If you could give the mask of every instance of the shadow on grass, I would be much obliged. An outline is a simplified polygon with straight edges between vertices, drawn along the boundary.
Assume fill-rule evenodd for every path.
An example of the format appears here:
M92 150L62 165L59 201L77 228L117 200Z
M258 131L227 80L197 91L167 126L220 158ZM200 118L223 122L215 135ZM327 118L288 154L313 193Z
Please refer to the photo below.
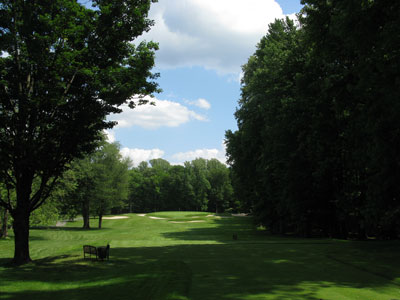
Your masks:
M258 230L255 228L251 218L241 217L231 217L211 220L218 226L212 227L205 227L201 225L198 227L192 227L184 231L180 231L166 232L162 233L163 237L174 240L187 241L212 241L220 243L241 243L254 244L265 243L269 244L273 243L292 244L332 244L331 240L325 239L306 239L293 237L289 238L282 236L276 236L268 234L265 230Z
M156 299L247 299L299 299L314 300L321 299L320 293L321 289L341 288L372 289L383 287L391 284L391 280L400 276L400 268L393 268L386 278L340 263L326 257L326 251L330 249L325 245L290 244L283 246L279 244L258 244L250 246L246 244L218 244L214 245L184 245L163 247L111 248L109 261L85 260L80 256L63 255L39 260L32 264L2 271L1 267L0 299ZM7 288L23 280L25 285L12 289ZM40 288L36 285L39 278Z
M88 229L80 227L68 227L62 226L64 227L54 226L33 226L29 228L31 229L29 230L49 230L68 231L81 231L85 232L85 231L89 232L90 231L96 231L100 230L103 231L108 230L110 229L105 227L100 229L101 228L96 227L90 228Z
M266 236L265 232L254 229L251 218L222 218L213 220L216 226L212 226L208 223L191 224L184 232L177 223L178 230L160 233L164 238L189 242L185 245L180 245L157 247L139 247L111 248L109 261L84 260L81 254L55 256L37 260L33 263L20 267L4 268L7 259L0 259L0 299L126 299L188 299L192 300L215 299L231 300L248 299L303 299L307 300L328 299L339 299L336 289L352 289L353 298L366 299L397 299L399 294L386 294L382 297L376 297L383 287L398 291L397 281L400 276L400 243L378 243L344 242L329 240L309 240ZM51 227L38 230L92 231L74 227ZM373 295L365 296L362 291L372 291ZM237 234L238 240L232 240L232 234ZM193 244L199 241L213 243L205 244ZM323 297L333 291L334 297ZM174 230L173 225L165 230Z

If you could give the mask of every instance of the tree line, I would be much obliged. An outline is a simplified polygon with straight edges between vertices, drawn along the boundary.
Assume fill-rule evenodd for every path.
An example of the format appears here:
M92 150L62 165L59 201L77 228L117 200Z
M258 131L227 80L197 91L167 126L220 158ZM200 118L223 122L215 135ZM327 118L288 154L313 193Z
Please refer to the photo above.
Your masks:
M74 160L58 182L46 203L32 213L30 221L31 226L53 225L60 219L68 220L83 216L83 228L90 229L90 219L94 217L98 220L98 228L102 227L102 217L106 214L115 213L169 211L209 211L219 213L223 212L227 209L234 210L238 209L238 203L235 199L231 182L230 171L227 166L216 159L207 160L199 158L181 165L172 165L164 159L154 159L142 162L136 167L132 168L130 160L121 156L119 144L102 141L94 152L80 159ZM2 213L1 224L11 223L11 218L8 219L8 213L3 209ZM0 187L1 192L6 193L5 189Z
M163 211L207 211L219 213L223 212L227 209L235 210L239 207L234 195L230 175L230 171L227 166L216 159L207 160L202 158L198 158L190 162L185 162L183 166L179 165L171 165L168 161L161 159L153 159L148 162L143 162L137 167L129 171L130 178L129 195L127 202L130 211L140 212Z
M400 1L320 0L302 1L305 5L296 24L290 19L276 21L269 26L268 33L260 41L255 52L244 66L240 102L235 114L239 130L226 132L228 158L233 170L234 186L245 208L253 212L259 223L266 225L273 233L293 233L305 236L318 236L366 238L372 236L382 238L398 238L400 234L400 133L400 37L398 33Z

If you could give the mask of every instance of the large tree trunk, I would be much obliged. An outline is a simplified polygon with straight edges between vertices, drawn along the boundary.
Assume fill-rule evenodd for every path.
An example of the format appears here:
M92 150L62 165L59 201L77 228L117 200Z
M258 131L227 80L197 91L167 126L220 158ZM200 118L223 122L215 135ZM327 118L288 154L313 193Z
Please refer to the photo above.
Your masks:
M29 220L30 214L28 209L25 208L17 211L13 214L13 228L14 234L15 248L13 262L14 264L19 265L31 262L29 251Z
M90 204L88 199L85 199L82 206L83 225L83 228L86 229L90 229L89 219L90 217Z
M33 173L27 171L19 173L16 177L17 179L16 191L17 197L17 204L16 209L12 210L11 212L13 219L13 223L14 239L15 249L14 254L13 263L19 265L31 262L29 251L29 221L31 210L30 196L32 191Z

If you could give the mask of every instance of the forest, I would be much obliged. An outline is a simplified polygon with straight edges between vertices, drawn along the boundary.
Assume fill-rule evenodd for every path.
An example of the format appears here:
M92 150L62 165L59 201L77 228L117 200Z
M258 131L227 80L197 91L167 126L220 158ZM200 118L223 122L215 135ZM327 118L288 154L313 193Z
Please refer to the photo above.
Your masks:
M142 162L136 167L132 167L130 160L121 156L119 143L109 143L103 140L98 146L95 152L80 159L74 160L67 171L62 176L47 202L32 213L30 220L31 227L53 225L59 220L72 220L82 215L84 228L91 228L90 219L96 218L96 227L101 228L103 215L114 213L148 212L167 211L205 211L221 213L227 209L237 211L239 204L235 199L231 182L230 171L227 166L216 159L208 160L201 158L186 162L182 165L172 165L167 161L160 158ZM12 220L8 218L8 214L3 208L1 211L2 219L1 223L11 225ZM3 198L7 192L3 185L1 191ZM1 231L5 234L6 228Z
M400 233L400 133L400 55L399 17L400 1L325 1L302 1L305 5L297 23L289 19L276 21L270 25L267 35L261 39L256 50L243 68L242 92L236 115L239 130L226 132L228 158L234 174L236 194L254 214L258 221L275 233L290 233L307 237L318 236L325 237L365 239L370 237L386 239L398 238Z

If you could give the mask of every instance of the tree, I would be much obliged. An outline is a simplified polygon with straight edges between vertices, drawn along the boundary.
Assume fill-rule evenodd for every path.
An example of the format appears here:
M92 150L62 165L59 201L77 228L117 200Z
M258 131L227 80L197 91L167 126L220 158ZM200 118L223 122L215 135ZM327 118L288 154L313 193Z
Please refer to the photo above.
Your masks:
M127 199L128 195L128 169L130 165L129 159L123 159L119 151L120 147L117 143L106 143L91 157L91 161L93 173L93 188L86 197L90 197L92 199L91 208L99 218L98 228L101 228L103 215L110 212L111 208L115 207L122 206L123 201Z
M216 159L212 159L207 161L207 178L210 184L210 189L208 195L208 211L222 212L229 207L232 201L233 195L233 191L230 180L230 173L228 168L222 163Z
M145 102L141 96L157 92L157 84L152 80L157 76L149 72L155 63L153 50L157 48L157 44L144 42L137 46L130 43L153 25L146 17L152 0L128 0L124 1L98 0L92 1L94 9L87 9L74 0L31 1L17 0L5 0L0 3L0 100L0 179L8 189L17 191L15 205L7 199L0 199L1 205L9 210L14 220L13 225L15 240L14 263L21 264L31 261L29 253L29 218L31 213L43 204L68 163L75 158L94 150L101 130L112 127L114 123L106 121L107 114L120 112L119 106L129 101L130 108ZM135 95L139 95L136 102L130 99ZM33 186L34 179L38 181L37 186Z
M144 179L142 172L140 172L137 168L133 168L127 172L129 172L129 194L127 200L128 208L130 213L135 212L145 212L143 200L141 193L141 186L143 185Z
M238 124L238 128L236 132L227 131L226 135L228 159L234 173L235 185L239 198L246 202L243 206L253 211L258 221L274 229L283 230L283 223L288 223L293 220L291 212L296 211L296 206L301 207L293 202L295 196L297 201L304 193L304 187L300 183L287 186L289 182L295 183L301 179L296 173L300 167L306 181L307 168L301 165L301 155L295 155L301 141L298 136L307 124L306 106L297 99L296 80L302 70L304 56L308 53L300 48L301 33L290 19L277 20L269 26L268 34L262 38L255 53L249 59L247 64L243 67L242 94L239 103L239 108L235 114Z
M305 17L303 22L308 41L313 45L311 60L314 70L305 77L310 81L315 81L315 89L304 89L305 95L317 97L331 109L340 137L335 144L341 146L329 156L336 158L336 165L340 166L334 182L334 199L344 233L351 232L362 238L368 233L377 234L382 230L392 237L396 237L400 232L398 196L400 192L398 183L400 168L398 163L399 139L398 133L400 112L398 99L400 92L398 81L400 56L398 50L400 39L397 31L400 21L396 13L400 8L400 3L396 1L339 1L329 1L309 0L304 2Z
M194 197L191 202L192 202L190 206L194 209L200 211L206 211L208 206L208 198L207 196L210 188L210 184L207 178L207 161L202 158L198 158L190 162L185 162L185 167L187 170L187 174L189 182L193 189Z
M300 17L300 26L296 27L290 20L278 20L270 25L267 35L261 39L256 51L243 68L242 95L235 116L238 122L238 131L226 133L229 162L234 172L234 181L240 196L246 198L245 205L250 206L259 222L266 225L271 231L283 233L290 231L305 236L316 234L344 238L350 236L364 238L368 235L395 238L400 234L399 174L400 166L398 162L400 115L399 103L400 87L398 83L400 56L398 50L400 39L396 29L400 24L397 14L400 8L400 3L396 1L320 0L305 0L303 13Z

